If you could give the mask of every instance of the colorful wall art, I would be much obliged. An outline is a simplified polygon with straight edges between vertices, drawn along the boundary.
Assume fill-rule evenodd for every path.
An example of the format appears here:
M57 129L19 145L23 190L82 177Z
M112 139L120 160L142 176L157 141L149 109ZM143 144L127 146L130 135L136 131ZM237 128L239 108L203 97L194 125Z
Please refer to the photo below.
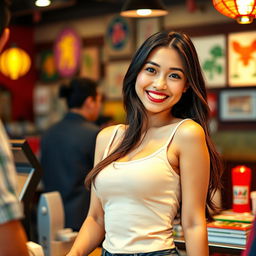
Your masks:
M215 36L193 37L192 40L197 50L201 66L203 70L204 76L206 80L206 85L208 88L219 87L223 87L227 85L226 76L226 39L225 35L213 35Z
M228 57L229 69L229 86L256 86L256 31L252 31L250 32L232 33L228 35L228 47L229 51L228 53L229 59Z
M107 68L107 82L105 88L105 93L107 98L110 99L115 99L120 100L122 97L122 91L123 79L130 63L129 61L116 61L114 62L108 63Z
M82 50L81 58L80 75L80 76L89 78L93 80L98 81L100 78L100 63L99 48L97 47L87 47Z

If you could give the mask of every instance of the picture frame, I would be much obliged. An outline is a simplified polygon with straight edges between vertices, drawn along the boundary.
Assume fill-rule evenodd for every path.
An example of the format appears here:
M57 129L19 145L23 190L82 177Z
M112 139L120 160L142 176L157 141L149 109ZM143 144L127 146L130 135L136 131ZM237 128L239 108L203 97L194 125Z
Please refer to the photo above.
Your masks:
M227 83L226 57L226 35L222 34L216 35L195 37L191 37L197 51L201 67L202 67L203 74L205 78L206 86L208 88L217 88L226 87Z
M107 63L106 68L106 72L107 76L106 83L104 87L104 92L108 100L121 100L122 98L122 90L123 80L126 73L130 64L130 60L123 60L121 61L114 61Z
M39 79L41 82L48 83L53 83L57 81L60 78L57 69L54 59L54 53L52 49L48 48L41 51L40 52L38 56L39 59L38 60L39 64L38 69L39 75Z
M136 49L138 49L147 38L157 32L161 30L161 18L157 17L155 18L148 18L138 19L136 22Z
M256 51L254 51L256 44L256 31L248 31L244 32L232 33L228 34L228 82L230 87L252 86L256 86L256 73L255 69L256 55Z
M125 18L118 15L114 15L108 22L108 23L104 39L105 45L105 51L108 60L123 58L128 57L133 53L134 49L134 22L130 19Z
M221 122L256 122L256 89L231 89L229 90L221 90L219 93L219 118Z
M83 48L81 53L80 68L80 76L83 77L89 78L95 81L98 81L100 78L101 71L100 56L100 48L97 46L89 46Z

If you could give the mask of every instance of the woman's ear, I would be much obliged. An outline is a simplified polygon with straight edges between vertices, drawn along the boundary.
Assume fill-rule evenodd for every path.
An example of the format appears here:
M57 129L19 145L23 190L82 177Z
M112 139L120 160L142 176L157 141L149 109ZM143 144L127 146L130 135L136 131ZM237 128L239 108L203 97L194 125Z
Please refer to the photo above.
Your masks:
M3 31L2 35L0 37L0 53L1 51L8 40L9 38L10 32L9 28L5 28Z

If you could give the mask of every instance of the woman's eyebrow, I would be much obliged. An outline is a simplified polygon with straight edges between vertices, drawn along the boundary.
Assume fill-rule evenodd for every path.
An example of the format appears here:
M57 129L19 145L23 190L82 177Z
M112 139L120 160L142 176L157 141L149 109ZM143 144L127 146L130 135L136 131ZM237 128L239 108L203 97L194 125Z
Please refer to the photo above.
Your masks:
M182 68L172 67L171 66L170 70L174 70L182 72L184 75L184 70Z
M181 68L175 67L171 67L168 69L173 70L174 70L182 72L184 75L184 70ZM147 61L146 64L149 64L154 65L158 67L160 67L160 65L152 61Z
M146 64L150 64L154 65L158 67L160 67L160 65L152 61L147 61Z

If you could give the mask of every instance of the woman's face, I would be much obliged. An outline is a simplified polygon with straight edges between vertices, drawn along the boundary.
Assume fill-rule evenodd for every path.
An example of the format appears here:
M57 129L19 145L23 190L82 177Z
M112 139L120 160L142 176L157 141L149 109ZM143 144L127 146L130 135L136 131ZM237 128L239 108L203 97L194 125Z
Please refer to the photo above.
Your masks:
M149 56L145 64L139 73L136 80L135 89L137 94L147 111L149 115L160 114L164 117L170 117L170 111L173 106L179 101L181 97L183 92L185 92L187 88L186 84L187 80L184 73L184 68L180 57L177 52L173 48L165 47L160 47L153 50Z

